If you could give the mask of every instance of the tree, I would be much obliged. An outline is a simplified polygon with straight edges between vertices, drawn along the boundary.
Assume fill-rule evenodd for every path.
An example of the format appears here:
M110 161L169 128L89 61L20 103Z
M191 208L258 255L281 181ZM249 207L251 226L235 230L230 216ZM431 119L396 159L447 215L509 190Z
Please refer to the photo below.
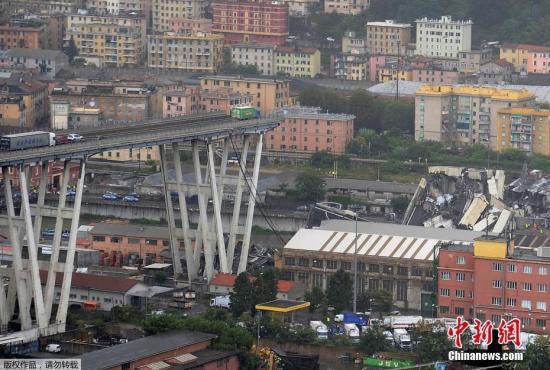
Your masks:
M329 168L333 166L334 160L335 159L334 155L325 150L324 151L320 151L313 153L310 159L310 162L313 167L322 168Z
M390 348L390 346L386 339L382 328L378 324L374 324L367 329L363 334L360 341L360 346L367 356L371 356L376 353L386 351Z
M73 37L71 35L71 38L63 49L63 52L68 56L68 60L70 64L73 64L75 57L78 56L79 51L77 47Z
M312 290L305 293L305 300L310 302L310 304L309 308L310 312L313 312L318 308L325 305L326 303L326 298L325 294L322 290L322 289L318 287L314 287Z
M327 286L326 296L328 305L334 306L335 312L341 312L342 310L349 309L351 305L353 293L353 285L351 275L340 268L337 272L330 277Z
M434 327L434 325L422 324L411 329L411 340L413 344L415 353L417 354L421 363L434 362L432 361L447 360L448 352L452 349L451 342L444 327Z
M257 304L272 301L276 299L277 291L277 282L278 280L274 270L270 269L261 272L253 284L253 303L252 308Z
M520 365L522 369L547 369L550 357L550 337L546 336L538 336L534 342L527 345L524 357L524 362Z
M385 290L369 290L367 293L370 304L371 311L376 311L382 313L386 313L390 311L393 303L393 298L392 293Z
M322 178L315 174L306 172L301 172L296 178L294 183L295 187L296 195L296 200L301 201L307 203L313 202L317 202L324 199L325 193L325 182Z
M400 195L400 196L392 198L390 202L391 205L394 211L395 212L399 214L403 214L406 210L409 204L409 200L406 196L402 195Z
M237 276L233 290L230 294L230 310L235 317L239 317L242 313L250 311L253 305L254 297L253 287L250 281L249 276L247 272L243 272Z

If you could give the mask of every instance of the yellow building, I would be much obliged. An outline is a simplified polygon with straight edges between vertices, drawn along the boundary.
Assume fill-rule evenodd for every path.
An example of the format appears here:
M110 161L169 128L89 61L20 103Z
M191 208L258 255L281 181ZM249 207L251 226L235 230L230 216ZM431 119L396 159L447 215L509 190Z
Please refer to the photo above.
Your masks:
M108 160L112 161L127 162L141 162L143 166L147 165L146 161L153 161L158 162L160 159L160 154L157 146L153 147L141 148L118 150L106 151L93 156L93 158Z
M103 15L75 14L67 16L67 28L64 40L67 44L72 38L79 52L78 57L98 66L137 66L141 64L145 56L146 46L146 23L145 18L135 11L127 14L109 15Z
M412 24L398 23L392 20L387 20L383 22L367 22L366 28L367 34L366 49L369 54L396 55L404 55L407 47L411 40L411 36Z
M269 113L279 108L292 105L294 104L294 100L290 94L290 85L289 81L284 79L252 78L236 76L203 76L201 79L201 90L215 91L223 89L242 94L250 94L252 97L252 105L260 109L262 114Z
M171 32L166 32L162 34L152 35L148 35L148 66L152 68L169 69L194 72L206 72L215 73L223 62L223 49L224 39L223 35L199 32L191 34L178 34Z
M479 143L484 144L490 143L491 148L496 148L497 136L497 112L501 109L511 107L524 107L535 106L535 95L524 89L520 90L506 89L484 86L454 85L424 85L417 90L415 96L415 140L420 141L434 141L455 142L471 144Z
M392 65L391 66L387 66L378 69L378 77L377 75L378 82L383 83L381 82L395 81L398 79L401 81L412 81L412 73L410 70L402 69L398 70L396 66Z
M320 73L320 63L321 61L319 49L309 48L277 47L275 54L275 68L277 73L282 73L294 77L305 77L312 78L316 76Z
M542 53L546 54L550 52L550 48L543 46L539 45L525 44L521 44L503 43L500 47L500 59L504 59L508 62L513 64L516 72L528 72L529 68L529 60L530 54L535 53Z
M4 127L8 126L15 127L25 127L25 107L22 96L12 97L6 94L0 94L0 127Z
M546 155L550 155L550 110L539 110L535 108L507 108L498 110L497 121L497 131L496 150L501 151L511 147L527 153Z

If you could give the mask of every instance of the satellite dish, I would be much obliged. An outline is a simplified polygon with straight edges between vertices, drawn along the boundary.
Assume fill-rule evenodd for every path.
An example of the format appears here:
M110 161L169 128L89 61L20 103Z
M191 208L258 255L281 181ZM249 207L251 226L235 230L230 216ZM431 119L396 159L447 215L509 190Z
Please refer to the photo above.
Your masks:
M89 105L91 108L95 107L96 103L95 101L91 101L90 100Z

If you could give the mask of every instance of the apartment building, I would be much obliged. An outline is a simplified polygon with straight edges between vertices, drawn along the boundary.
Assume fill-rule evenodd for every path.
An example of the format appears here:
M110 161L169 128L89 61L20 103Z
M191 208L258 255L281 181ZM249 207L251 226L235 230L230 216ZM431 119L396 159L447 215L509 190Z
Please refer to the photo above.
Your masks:
M300 77L315 78L320 72L320 64L321 58L319 50L314 48L284 47L279 46L275 51L275 64L276 72L293 77Z
M514 148L529 154L550 155L550 110L541 110L531 107L529 108L510 108L500 109L497 114L496 133L496 151L502 151L508 148Z
M306 152L327 151L339 154L344 153L347 144L353 139L354 129L354 122L355 116L346 114L341 114L323 113L319 107L309 107L293 106L284 109L284 121L275 129L266 134L265 145L267 149L277 151L301 151Z
M473 22L470 20L465 21L461 20L453 20L451 16L443 16L439 19L430 19L426 17L416 20L416 49L415 54L429 57L458 58L460 52L471 51L471 43Z
M500 47L500 58L505 60L508 62L513 64L516 72L521 72L526 73L530 71L533 73L534 69L543 70L543 67L547 67L547 60L541 60L547 58L543 56L550 54L550 48L545 46L528 44L523 44L503 43ZM532 63L537 60L537 65ZM539 64L539 54L541 62ZM541 64L545 61L545 65ZM544 74L548 72L540 72ZM537 54L537 57L533 56Z
M412 71L407 67L398 66L397 63L390 63L392 64L387 64L383 67L379 68L377 72L378 74L377 81L381 83L384 82L400 80L401 81L411 81L412 77Z
M481 65L482 65L491 61L493 56L492 49L486 48L485 49L477 50L463 51L458 54L458 71L465 73L475 73L479 72Z
M192 18L172 18L169 23L170 28L169 31L171 32L187 34L200 32L205 33L211 33L212 29L212 19L200 18L196 19Z
M5 9L14 14L18 13L23 14L51 15L58 14L69 14L74 13L85 5L83 0L3 0L1 5L5 5ZM95 0L88 0L91 1Z
M331 67L332 75L337 78L347 80L353 80L357 81L362 80L367 80L368 58L366 54L344 53L339 53L331 55Z
M132 66L137 66L142 63L146 54L146 22L142 14L135 12L131 12L114 15L72 14L67 17L67 31L65 37L65 43L73 40L79 52L78 57L83 59L100 67L107 66L113 67Z
M370 5L370 0L324 0L324 13L336 13L346 15L356 15L366 10Z
M188 87L182 90L172 90L168 91L163 94L163 117L167 118L195 113L199 110L199 101L200 87L196 86Z
M497 327L502 319L520 318L523 331L542 334L550 334L548 310L550 297L548 293L550 258L531 255L519 249L514 248L514 242L491 237L487 238L483 237L474 241L473 246L450 244L442 246L439 252L437 303L439 317L455 317L460 315L467 319L491 320Z
M276 72L275 67L275 51L276 47L272 45L253 44L248 43L244 44L234 44L230 45L231 59L232 62L240 65L255 65L260 73L268 76L275 75Z
M196 33L178 34L171 32L165 32L161 34L148 35L148 53L147 64L149 68L154 68L176 70L191 72L202 72L215 73L223 63L223 45L224 41L223 36L209 33Z
M92 11L97 14L110 14L117 15L121 13L134 12L138 12L143 14L147 14L146 13L148 6L147 4L148 0L87 0L86 7L87 9Z
M270 2L260 2L227 0L225 1L216 1L212 2L213 23L213 31L224 35L225 42L229 44L240 43L247 43L283 45L288 34L288 5L276 1Z
M7 50L15 48L47 48L47 36L46 27L42 21L33 19L32 20L20 19L11 19L0 24L0 50Z
M342 38L342 53L359 54L363 54L367 53L367 43L365 37L359 37L356 33L352 31L347 31Z
M477 143L489 143L492 149L496 147L497 133L496 123L498 110L504 108L533 106L535 102L535 95L524 89L516 90L482 86L456 85L424 85L417 90L415 96L415 140L420 141L434 141L455 142L472 144Z
M54 77L63 68L68 66L68 58L66 54L58 50L33 49L27 48L13 48L0 55L0 65L9 68L19 68L30 69L39 73L47 75L49 77Z
M371 54L396 55L405 55L405 51L408 45L411 41L412 24L398 23L393 20L387 20L383 22L367 22L367 52Z
M152 0L152 28L153 32L161 32L170 31L171 27L171 23L173 19L191 18L194 19L204 18L205 13L208 3L206 0Z
M284 3L288 5L289 15L293 17L306 17L310 15L313 11L315 7L316 7L320 4L320 0L283 0Z
M550 73L550 48L546 48L546 50L537 51L533 51L528 54L528 64L527 73Z
M411 73L411 81L420 82L424 82L428 84L458 84L460 80L460 74L458 71L438 69L439 68L429 68L411 67L410 71Z
M247 106L253 104L253 96L249 93L234 92L231 88L223 89L224 88L216 90L200 90L200 97L199 106L200 110L207 112L222 111L228 113L229 115L232 108L238 106Z
M272 112L276 109L292 105L294 99L290 94L290 84L288 80L280 79L257 78L236 76L203 76L201 79L201 89L213 91L230 88L233 92L237 92L243 94L250 94L252 97L252 105L258 108L264 115Z
M308 229L300 229L283 248L282 259L283 278L304 283L309 290L316 286L326 291L329 277L340 268L351 273L353 269L355 239L357 234L357 263L358 270L357 284L359 292L382 289L390 292L397 307L419 311L426 316L432 315L434 285L434 260L437 256L438 246L442 240L452 240L458 243L470 244L482 233L466 230L453 230L368 222L359 222L335 220L322 221L320 228Z
M33 128L44 123L47 117L48 111L47 101L48 97L47 85L35 79L18 78L0 78L0 98L2 101L0 109L4 111L8 116L4 119L3 112L0 120L13 126L29 128Z

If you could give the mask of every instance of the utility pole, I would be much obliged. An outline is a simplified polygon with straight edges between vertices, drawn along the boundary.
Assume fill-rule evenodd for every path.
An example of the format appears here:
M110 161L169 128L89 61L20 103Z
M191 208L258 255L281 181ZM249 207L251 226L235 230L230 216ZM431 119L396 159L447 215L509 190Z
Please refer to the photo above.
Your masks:
M396 85L396 101L400 100L399 99L399 83L400 65L400 41L398 38L397 43L397 53L398 57L397 62L397 66Z

